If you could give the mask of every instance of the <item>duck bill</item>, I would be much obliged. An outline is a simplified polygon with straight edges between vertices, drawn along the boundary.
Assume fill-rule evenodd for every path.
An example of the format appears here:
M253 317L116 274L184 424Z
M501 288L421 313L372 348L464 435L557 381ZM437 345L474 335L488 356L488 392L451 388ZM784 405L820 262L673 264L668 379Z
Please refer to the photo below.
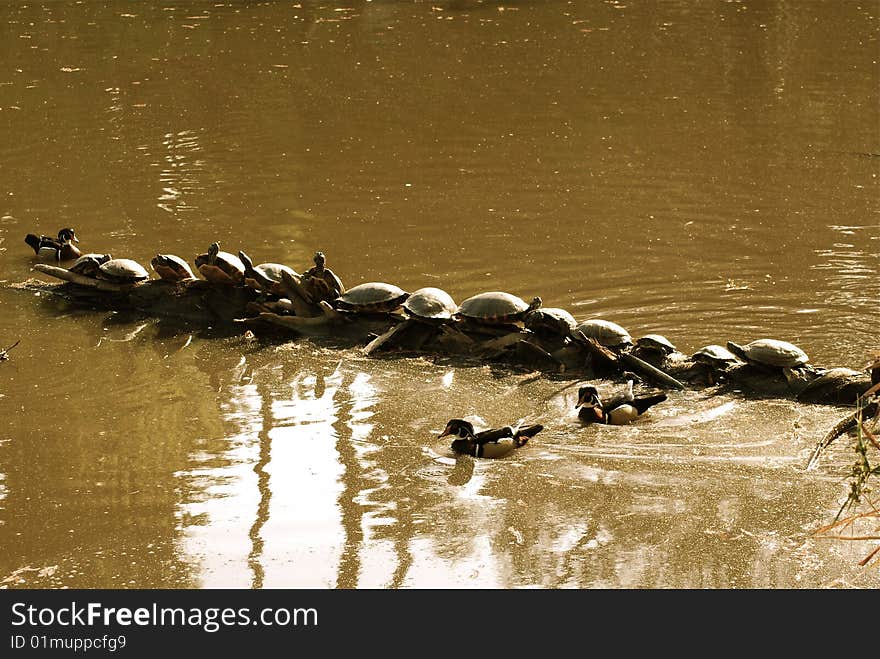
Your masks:
M444 430L438 437L438 439L448 436L452 435L453 433L450 429L448 425Z

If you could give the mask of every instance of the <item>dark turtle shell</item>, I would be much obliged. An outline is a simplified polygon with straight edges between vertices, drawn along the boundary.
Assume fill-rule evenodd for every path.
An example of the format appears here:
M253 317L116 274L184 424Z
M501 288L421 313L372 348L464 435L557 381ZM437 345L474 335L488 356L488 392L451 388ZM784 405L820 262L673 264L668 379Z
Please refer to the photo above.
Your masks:
M98 276L100 269L100 265L111 260L112 256L109 254L88 253L81 256L68 268L69 271L86 276L93 277Z
M367 282L351 288L335 300L336 306L342 309L359 312L385 312L392 311L400 307L410 294L396 286L381 282Z
M453 314L458 310L458 306L450 295L441 289L433 287L424 287L412 293L403 304L404 309L410 317L431 321L445 321L451 319Z
M665 355L669 355L677 351L676 347L664 336L657 334L648 334L637 339L635 343L636 347L651 352L659 353Z
M463 318L489 324L501 324L521 321L528 314L541 306L542 302L541 297L535 297L530 305L515 295L500 291L491 291L475 295L463 301L460 305L457 315Z
M603 346L608 347L619 347L632 345L633 341L631 335L621 326L613 322L601 319L593 319L584 322L577 326L575 334L581 333L585 336L593 339Z
M717 366L725 366L738 361L737 357L731 351L724 347L716 344L711 344L698 349L690 358L696 362Z
M743 346L728 340L727 348L741 359L749 363L766 366L786 368L794 368L808 363L809 359L806 353L794 344L780 340L763 338L753 341Z
M532 311L525 316L524 324L527 329L537 334L541 334L566 337L570 335L577 325L576 319L565 309L548 307L543 307Z
M237 284L243 281L245 267L241 260L236 256L228 252L220 251L220 242L213 242L206 253L198 255L195 259L195 264L200 273L210 282L225 284Z
M99 269L98 276L103 279L123 284L128 283L134 283L148 279L149 275L148 271L142 266L134 260L124 259L111 259L99 265Z
M858 397L863 395L872 385L870 376L865 372L843 367L837 367L823 372L817 377L805 383L803 389L797 392L797 401L811 403L826 403L848 405L855 404Z
M255 290L261 290L278 295L284 295L283 283L283 272L294 277L300 276L293 269L285 265L277 263L265 263L254 266L251 260L243 251L239 251L239 257L245 269L244 278L244 283Z
M176 255L168 254L158 254L150 260L151 266L161 279L174 282L196 278L186 261Z

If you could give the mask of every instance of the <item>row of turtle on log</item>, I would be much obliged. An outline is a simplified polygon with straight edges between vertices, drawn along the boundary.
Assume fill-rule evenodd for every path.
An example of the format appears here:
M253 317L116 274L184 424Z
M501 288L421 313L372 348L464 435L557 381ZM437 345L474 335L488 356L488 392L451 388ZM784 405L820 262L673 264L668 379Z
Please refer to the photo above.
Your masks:
M496 362L587 379L620 377L629 372L652 386L666 389L711 386L764 396L791 397L803 402L851 405L880 379L880 357L866 370L815 367L802 349L786 341L762 337L747 344L707 345L690 355L681 353L667 338L654 333L634 339L622 326L597 318L579 322L565 309L544 307L539 296L528 303L516 295L499 291L479 293L457 304L448 293L432 286L409 292L386 282L367 282L346 289L339 276L327 267L323 252L314 253L314 265L302 273L279 263L254 264L243 251L235 255L221 250L218 241L194 259L195 271L179 256L158 253L150 262L158 280L132 259L114 259L108 254L82 254L69 268L38 263L34 269L70 283L55 291L71 299L116 309L126 308L202 324L240 323L253 331L281 327L301 335L322 336L362 344L367 354L414 353Z

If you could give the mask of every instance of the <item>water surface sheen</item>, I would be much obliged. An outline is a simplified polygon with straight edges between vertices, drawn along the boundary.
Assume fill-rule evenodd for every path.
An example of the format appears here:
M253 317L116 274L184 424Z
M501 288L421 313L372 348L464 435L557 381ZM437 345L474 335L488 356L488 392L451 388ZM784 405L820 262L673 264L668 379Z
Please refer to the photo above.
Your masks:
M381 279L403 287L442 286L459 301L479 291L504 290L568 309L580 320L603 316L634 333L662 332L687 353L702 345L770 336L796 342L819 364L861 367L876 348L880 313L880 87L877 2L480 2L476 0L217 3L107 1L0 4L0 348L22 339L0 368L0 584L13 587L376 587L784 588L880 585L876 571L857 566L873 544L815 539L810 532L831 520L846 492L852 442L841 439L815 472L802 470L809 450L845 409L677 392L630 428L580 427L571 380L415 359L376 359L309 341L255 340L74 308L8 287L35 274L24 234L75 226L83 249L148 261L158 251L192 258L213 242L303 270L319 248L348 285ZM503 461L455 459L437 435L452 416L471 416L487 426L527 419L547 427L530 445Z

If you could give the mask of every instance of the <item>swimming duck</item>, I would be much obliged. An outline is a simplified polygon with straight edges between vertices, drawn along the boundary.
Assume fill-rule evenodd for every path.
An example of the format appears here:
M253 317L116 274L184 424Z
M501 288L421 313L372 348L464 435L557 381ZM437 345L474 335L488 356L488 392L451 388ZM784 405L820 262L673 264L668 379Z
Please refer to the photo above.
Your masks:
M463 419L450 419L439 437L452 436L457 437L452 441L451 448L455 453L477 457L492 458L499 458L510 454L513 450L522 446L544 428L540 423L515 429L511 426L506 426L502 428L485 430L477 433L472 423Z
M579 393L576 408L580 408L578 414L579 419L585 423L599 423L617 425L627 424L636 419L652 406L667 399L667 394L661 393L637 397L633 393L633 379L629 379L623 391L616 393L607 400L603 401L597 388L593 385L585 385L579 388Z
M61 229L58 233L57 238L43 235L27 234L25 238L25 242L32 247L38 257L49 258L59 261L75 259L81 256L81 252L73 243L80 242L76 236L74 229L67 227Z

